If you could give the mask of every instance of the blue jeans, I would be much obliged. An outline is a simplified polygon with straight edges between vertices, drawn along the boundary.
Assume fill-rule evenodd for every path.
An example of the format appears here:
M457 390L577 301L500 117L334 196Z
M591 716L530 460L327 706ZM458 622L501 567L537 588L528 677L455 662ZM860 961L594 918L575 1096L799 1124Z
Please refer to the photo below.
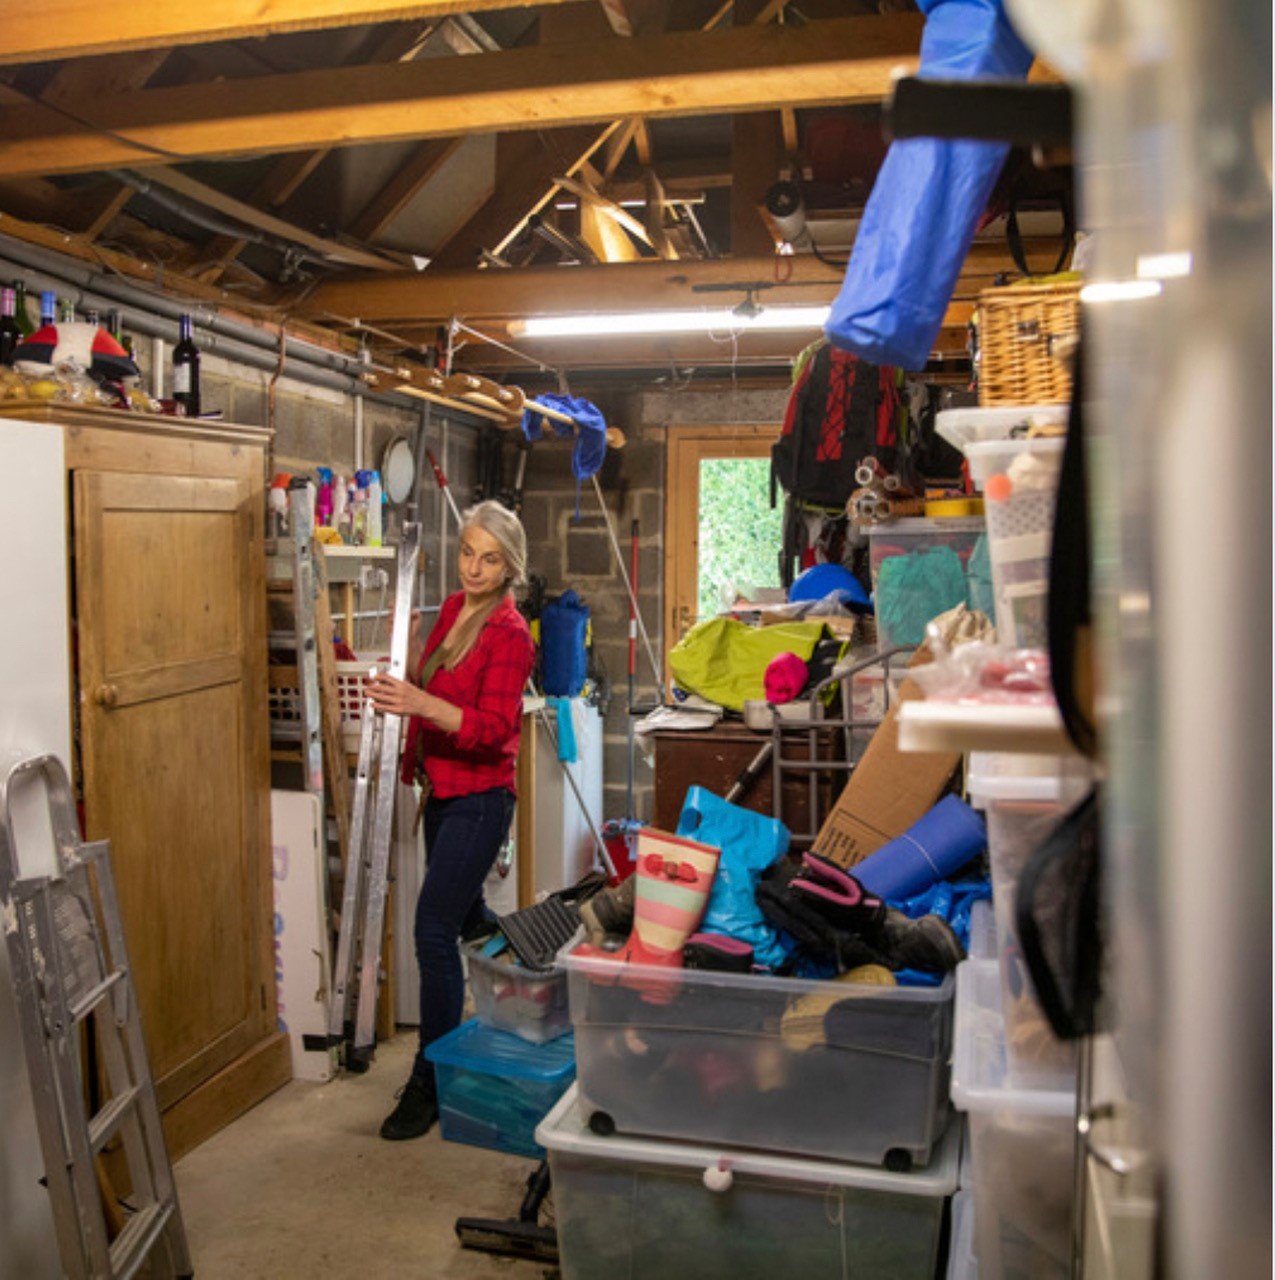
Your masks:
M432 1069L424 1055L426 1047L455 1028L460 1022L464 999L464 978L458 943L461 933L490 915L482 898L482 887L508 832L514 809L515 796L504 787L442 800L430 797L424 813L427 866L416 909L415 942L420 974L420 1053L414 1065L414 1076L432 1083Z

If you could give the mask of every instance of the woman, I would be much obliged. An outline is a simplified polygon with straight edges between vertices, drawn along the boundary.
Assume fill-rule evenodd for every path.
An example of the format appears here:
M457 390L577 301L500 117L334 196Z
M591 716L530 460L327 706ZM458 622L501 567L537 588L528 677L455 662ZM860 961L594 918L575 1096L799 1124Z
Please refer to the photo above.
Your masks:
M526 623L515 606L511 588L525 581L526 539L518 518L498 503L487 501L465 512L460 536L459 569L462 590L448 597L419 656L409 662L410 682L379 675L367 684L377 710L411 717L404 757L404 780L422 775L428 797L423 814L428 866L416 909L415 939L420 970L420 1051L394 1110L382 1125L381 1136L394 1141L426 1134L438 1116L433 1068L423 1054L427 1046L459 1025L465 989L457 939L487 914L481 888L505 839L513 813L523 691L534 662L534 646Z

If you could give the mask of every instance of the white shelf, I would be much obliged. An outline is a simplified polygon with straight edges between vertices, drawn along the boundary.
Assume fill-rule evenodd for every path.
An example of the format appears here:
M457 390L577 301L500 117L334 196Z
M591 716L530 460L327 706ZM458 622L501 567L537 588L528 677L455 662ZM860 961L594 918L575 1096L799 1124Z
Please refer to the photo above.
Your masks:
M393 559L397 553L396 546L359 546L319 543L325 558L350 559Z
M1057 708L1052 705L978 705L912 700L901 705L898 722L900 750L912 752L949 751L1017 752L1035 754L1066 754L1074 751Z

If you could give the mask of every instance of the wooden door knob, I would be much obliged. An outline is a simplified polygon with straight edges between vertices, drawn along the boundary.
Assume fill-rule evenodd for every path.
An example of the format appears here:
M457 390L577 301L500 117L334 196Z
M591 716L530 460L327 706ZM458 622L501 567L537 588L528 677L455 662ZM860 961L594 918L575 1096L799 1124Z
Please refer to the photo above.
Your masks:
M117 704L119 692L118 687L112 684L103 684L98 686L95 695L95 700L100 707L111 708Z

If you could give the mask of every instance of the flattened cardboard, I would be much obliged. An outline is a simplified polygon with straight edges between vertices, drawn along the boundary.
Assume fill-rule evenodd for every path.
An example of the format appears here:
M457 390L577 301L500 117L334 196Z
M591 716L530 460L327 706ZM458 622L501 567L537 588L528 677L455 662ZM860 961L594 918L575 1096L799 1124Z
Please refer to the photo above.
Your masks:
M896 702L879 726L811 848L844 868L851 868L886 843L900 835L927 812L942 795L961 761L960 752L904 753L898 749L897 713L901 702L924 696L914 681L903 680Z

